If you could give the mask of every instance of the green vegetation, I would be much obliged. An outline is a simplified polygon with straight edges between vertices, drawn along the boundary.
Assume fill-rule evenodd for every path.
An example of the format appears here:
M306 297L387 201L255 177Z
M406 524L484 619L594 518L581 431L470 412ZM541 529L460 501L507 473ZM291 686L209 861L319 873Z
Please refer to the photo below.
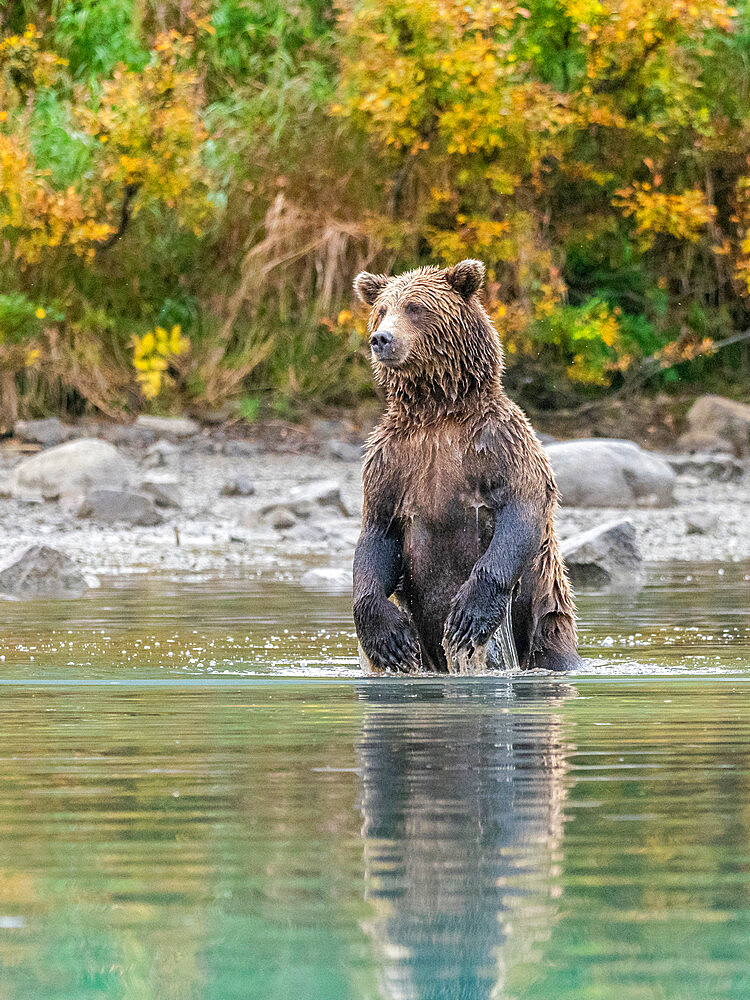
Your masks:
M542 408L592 399L627 381L647 356L661 385L683 382L741 393L750 373L745 343L714 355L711 345L750 326L750 31L747 7L706 0L540 0L527 8L512 2L440 0L302 0L294 5L275 0L0 0L0 426L23 414L216 408L230 401L244 419L324 405L350 406L371 391L362 318L351 313L351 279L361 266L386 271L477 255L488 267L487 305L506 345L513 392Z

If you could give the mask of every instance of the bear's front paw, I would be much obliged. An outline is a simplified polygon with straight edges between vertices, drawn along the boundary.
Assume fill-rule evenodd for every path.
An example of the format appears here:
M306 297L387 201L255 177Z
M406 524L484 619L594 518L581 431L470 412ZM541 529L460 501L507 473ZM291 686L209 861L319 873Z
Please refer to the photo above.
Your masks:
M501 624L510 598L510 594L497 590L493 590L469 579L461 588L452 602L450 611L444 627L444 644L455 653L465 649L470 654L487 642Z
M387 601L385 606L376 613L372 612L365 617L355 615L358 637L365 653L376 669L411 673L419 670L421 666L421 654L419 645L412 632L408 616L393 603Z

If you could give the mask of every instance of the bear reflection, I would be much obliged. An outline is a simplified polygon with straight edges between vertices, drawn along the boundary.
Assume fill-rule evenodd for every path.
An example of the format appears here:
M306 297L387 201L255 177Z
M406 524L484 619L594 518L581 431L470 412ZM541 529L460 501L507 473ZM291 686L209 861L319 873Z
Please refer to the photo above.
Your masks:
M575 695L575 688L558 682L513 682L503 679L451 680L430 682L389 681L360 686L359 699L368 702L358 749L367 895L374 913L367 928L377 951L383 995L394 1000L478 1000L499 996L511 967L533 960L555 919L568 754L559 708L563 699Z

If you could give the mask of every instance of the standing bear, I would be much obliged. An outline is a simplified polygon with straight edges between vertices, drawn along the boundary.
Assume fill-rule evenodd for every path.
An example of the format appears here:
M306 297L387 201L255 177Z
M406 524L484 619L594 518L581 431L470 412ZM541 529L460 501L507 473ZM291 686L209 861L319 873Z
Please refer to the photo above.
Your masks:
M353 613L360 645L371 669L413 672L421 669L445 672L487 644L487 660L510 603L510 621L519 664L523 669L568 670L579 665L573 596L554 531L553 518L558 495L551 467L525 415L506 395L502 386L503 356L499 338L477 295L484 278L484 264L466 259L450 268L422 267L396 277L360 272L355 281L356 295L371 308L369 324L372 366L388 400L384 417L369 439L363 471L364 500L362 530L354 556Z

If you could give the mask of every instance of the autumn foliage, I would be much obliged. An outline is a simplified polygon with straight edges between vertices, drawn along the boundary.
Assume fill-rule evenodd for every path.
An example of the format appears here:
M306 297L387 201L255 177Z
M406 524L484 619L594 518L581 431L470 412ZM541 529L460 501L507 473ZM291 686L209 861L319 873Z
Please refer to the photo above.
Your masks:
M300 404L351 403L368 390L362 319L349 313L351 276L362 266L386 270L476 256L489 268L486 301L506 346L510 384L540 408L608 391L649 356L660 380L725 380L748 369L742 346L725 361L711 355L711 343L750 325L750 96L748 8L707 0L540 0L536 3L442 0L307 0L297 5L239 0L133 3L123 0L15 4L0 19L0 268L0 373L5 421L19 410L215 406L229 400L248 417L263 407L284 415Z

